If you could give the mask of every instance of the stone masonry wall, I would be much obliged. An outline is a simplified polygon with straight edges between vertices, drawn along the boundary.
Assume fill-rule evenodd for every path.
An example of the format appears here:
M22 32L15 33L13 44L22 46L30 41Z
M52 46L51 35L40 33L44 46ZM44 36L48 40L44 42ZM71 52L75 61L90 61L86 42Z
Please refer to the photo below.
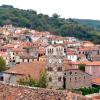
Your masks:
M57 90L46 89L40 88L29 87L21 86L7 85L7 84L5 85L1 83L0 84L0 100L92 100L90 99L89 99L81 95L72 93L67 91Z

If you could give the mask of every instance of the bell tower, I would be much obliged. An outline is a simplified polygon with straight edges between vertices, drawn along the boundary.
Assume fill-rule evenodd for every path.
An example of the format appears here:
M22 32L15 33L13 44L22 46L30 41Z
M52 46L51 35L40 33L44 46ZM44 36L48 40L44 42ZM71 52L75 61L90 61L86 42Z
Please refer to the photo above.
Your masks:
M46 52L49 52L45 54L48 54L46 55L47 57L47 64L46 68L47 70L47 74L48 88L53 88L58 89L63 87L63 80L64 66L63 61L64 57L63 53L64 55L63 51L65 51L62 49L65 49L61 46L55 46L57 47L53 46L50 46L46 48Z

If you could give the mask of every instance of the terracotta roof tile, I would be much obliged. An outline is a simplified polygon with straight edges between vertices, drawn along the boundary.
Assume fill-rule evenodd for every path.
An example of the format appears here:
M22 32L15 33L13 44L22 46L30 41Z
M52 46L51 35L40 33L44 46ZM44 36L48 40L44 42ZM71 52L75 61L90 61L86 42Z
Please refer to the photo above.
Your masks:
M93 79L92 78L92 83L100 86L100 77L98 77Z
M41 62L35 61L31 63L24 63L18 64L14 67L11 68L4 72L7 73L12 73L17 74L21 74L26 76L30 74L34 79L39 79L40 72L44 70L46 65L46 63L45 62Z

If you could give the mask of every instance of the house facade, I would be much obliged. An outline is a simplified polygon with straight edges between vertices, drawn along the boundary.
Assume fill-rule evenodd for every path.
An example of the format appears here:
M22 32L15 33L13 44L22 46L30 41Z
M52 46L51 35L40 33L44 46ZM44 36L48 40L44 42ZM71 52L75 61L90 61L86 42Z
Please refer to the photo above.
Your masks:
M86 88L91 87L91 75L88 74L78 69L69 69L65 71L64 76L66 80L65 79L65 84L67 89L73 89L84 88L82 87Z
M100 62L98 61L93 61L95 62L90 62L85 65L85 72L91 75L92 75L93 78L99 77L100 75Z

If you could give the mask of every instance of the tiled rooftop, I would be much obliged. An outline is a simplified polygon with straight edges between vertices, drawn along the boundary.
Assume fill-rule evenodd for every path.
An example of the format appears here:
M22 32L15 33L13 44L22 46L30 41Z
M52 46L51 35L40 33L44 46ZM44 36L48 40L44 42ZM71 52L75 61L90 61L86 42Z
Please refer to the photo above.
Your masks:
M67 91L61 90L54 90L48 89L29 87L21 86L7 85L7 84L5 85L1 83L0 84L0 100L91 100L93 99L89 99L81 95L72 93Z

